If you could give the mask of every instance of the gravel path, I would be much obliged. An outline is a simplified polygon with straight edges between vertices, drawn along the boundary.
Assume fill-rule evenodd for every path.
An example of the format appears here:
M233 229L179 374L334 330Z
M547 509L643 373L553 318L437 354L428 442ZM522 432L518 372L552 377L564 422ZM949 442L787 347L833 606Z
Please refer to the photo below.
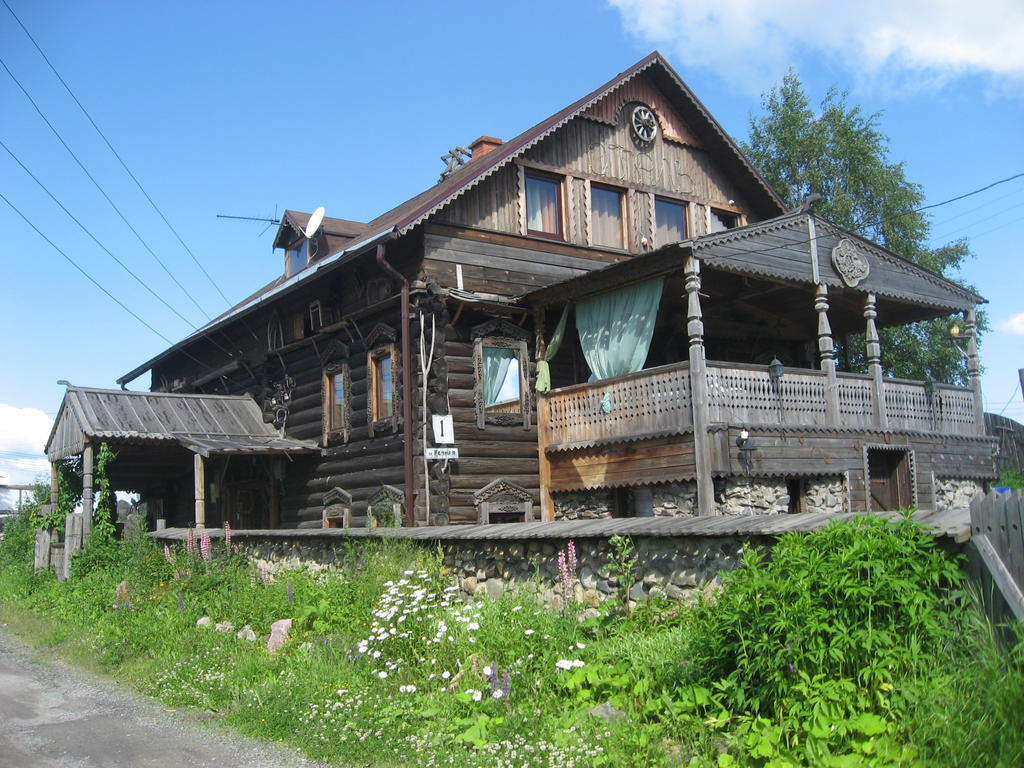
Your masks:
M110 680L91 677L64 664L46 660L0 627L0 768L220 768L324 768L324 764L307 760L284 748L229 733L226 729L199 728L197 715L167 711L157 703L122 688Z

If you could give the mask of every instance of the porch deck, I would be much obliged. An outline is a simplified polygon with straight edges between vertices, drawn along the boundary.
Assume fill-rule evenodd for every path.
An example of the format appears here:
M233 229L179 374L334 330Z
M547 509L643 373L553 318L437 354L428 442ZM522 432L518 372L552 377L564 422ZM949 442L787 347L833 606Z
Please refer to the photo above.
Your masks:
M832 386L825 371L789 368L776 385L763 366L707 361L708 422L754 427L769 426L829 428L839 430L877 429L884 424L886 430L953 435L976 435L983 432L971 388L887 378L882 381L884 400L877 406L873 381L870 375L838 373ZM586 445L684 433L693 428L689 363L676 363L611 379L557 389L538 399L538 419L543 449L549 452ZM607 395L612 410L603 413L600 406Z

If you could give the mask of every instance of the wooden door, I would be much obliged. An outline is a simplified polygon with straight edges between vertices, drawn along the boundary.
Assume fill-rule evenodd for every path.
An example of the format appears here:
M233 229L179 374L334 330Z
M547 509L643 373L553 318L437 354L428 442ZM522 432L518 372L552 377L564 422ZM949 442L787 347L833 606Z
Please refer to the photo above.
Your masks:
M909 451L904 449L876 449L868 448L867 453L868 462L870 510L875 511L886 511L897 510L910 506L913 499L913 489L910 468Z

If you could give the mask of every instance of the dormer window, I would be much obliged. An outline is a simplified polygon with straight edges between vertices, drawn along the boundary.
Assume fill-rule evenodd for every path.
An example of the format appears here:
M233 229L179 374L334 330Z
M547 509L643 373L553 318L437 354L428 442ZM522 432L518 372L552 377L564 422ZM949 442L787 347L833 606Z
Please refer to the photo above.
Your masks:
M709 232L712 233L720 232L737 227L739 224L739 218L737 214L714 208L710 208L709 225Z
M290 277L306 267L308 263L309 243L308 239L303 239L286 250L285 269L285 276Z

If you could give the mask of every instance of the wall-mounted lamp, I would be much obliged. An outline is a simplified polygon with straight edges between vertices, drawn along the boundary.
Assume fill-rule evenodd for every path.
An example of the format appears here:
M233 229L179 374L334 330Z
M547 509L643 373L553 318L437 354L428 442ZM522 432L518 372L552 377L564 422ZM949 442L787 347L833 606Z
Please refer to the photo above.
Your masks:
M768 366L768 372L773 390L778 391L781 380L784 374L784 365L776 356Z
M744 474L749 476L752 470L752 452L757 449L750 438L748 430L744 429L740 433L735 442L739 450L739 461L744 472Z
M958 323L954 322L949 329L949 338L953 345L966 360L970 357L965 350L961 347L959 342L961 338L961 329Z

